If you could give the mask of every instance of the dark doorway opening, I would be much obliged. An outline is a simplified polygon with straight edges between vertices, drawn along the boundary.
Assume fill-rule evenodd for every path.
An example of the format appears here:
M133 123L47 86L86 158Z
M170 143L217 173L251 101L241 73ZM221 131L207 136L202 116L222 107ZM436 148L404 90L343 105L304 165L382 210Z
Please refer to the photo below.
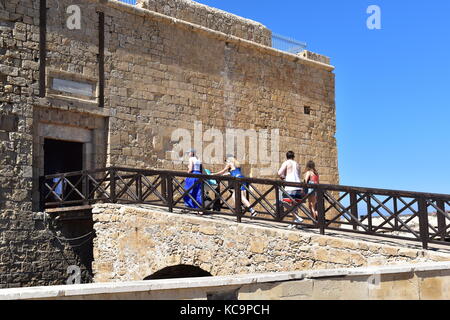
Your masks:
M49 139L44 139L44 174L48 175L67 172L80 171L83 169L83 143Z
M83 143L49 139L44 139L44 175L50 175L78 171L83 171ZM49 185L54 186L54 191L49 197L46 195L42 195L46 202L58 202L64 199L64 201L73 201L81 199L80 194L75 191L75 188L81 191L83 187L80 181L81 175L75 175L67 178L67 181L63 181L57 178L47 179L45 182ZM71 185L75 187L74 189Z
M168 279L175 278L182 278L199 277L203 277L212 276L210 273L198 267L190 265L184 265L180 265L172 266L164 268L156 272L151 275L143 279L145 280Z
M95 236L91 210L86 210L74 209L74 210L56 213L53 213L47 223L47 227L56 237L51 241L51 245L61 253L66 263L60 267L65 270L69 265L76 265L81 267L81 279L82 283L87 283L92 282L93 240ZM83 170L83 143L51 139L44 139L44 175L53 175L63 173L78 172ZM67 176L67 180L59 178L50 178L45 181L48 185L54 187L54 190L57 195L49 193L48 188L43 188L45 202L55 202L49 207L66 207L73 206L83 200L82 196L76 190L80 192L86 187L84 182L81 178L81 174ZM66 204L58 203L63 199ZM59 280L66 282L67 278ZM70 201L77 201L72 205ZM60 238L56 238L57 234Z

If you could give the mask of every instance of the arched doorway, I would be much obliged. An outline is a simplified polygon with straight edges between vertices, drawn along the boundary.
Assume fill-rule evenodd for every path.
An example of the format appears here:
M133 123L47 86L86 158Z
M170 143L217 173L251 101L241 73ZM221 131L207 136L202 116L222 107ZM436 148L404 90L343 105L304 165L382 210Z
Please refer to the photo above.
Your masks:
M196 266L191 265L187 265L179 264L181 265L170 266L162 269L144 278L144 280L168 279L177 278L203 277L212 276L210 273Z

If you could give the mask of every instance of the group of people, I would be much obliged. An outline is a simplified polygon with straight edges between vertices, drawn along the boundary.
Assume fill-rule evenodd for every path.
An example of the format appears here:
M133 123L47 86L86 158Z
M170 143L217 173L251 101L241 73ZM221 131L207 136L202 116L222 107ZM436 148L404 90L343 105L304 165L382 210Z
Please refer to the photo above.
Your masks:
M302 181L300 166L295 160L295 154L292 150L286 153L286 160L279 169L278 174L279 178L287 182L298 183L315 184L319 184L319 174L315 167L314 161L308 161ZM225 162L225 166L222 170L212 173L208 170L204 170L201 162L196 155L195 150L189 150L189 156L188 173L195 174L200 174L205 173L215 175L223 175L228 174L233 177L244 178L239 161L233 155L227 155ZM201 183L197 183L198 179L193 177L188 177L185 182L185 189L190 191L184 197L185 205L190 208L199 208L202 204L203 199ZM304 188L296 186L286 186L282 195L282 200L284 204L288 206L293 204L293 202L301 202L309 194L309 188ZM248 183L242 183L239 191L232 189L232 193L241 191L241 201L243 206L247 208L254 217L258 213L252 208L250 203L246 196L246 191L248 187ZM308 197L308 206L316 220L318 216L316 205L317 201L316 192L312 192ZM301 223L302 219L297 215L297 210L292 210L296 218L295 222ZM234 201L235 197L230 198Z
M189 191L190 196L185 194L184 199L185 205L190 208L198 208L202 203L202 191L200 183L196 184L198 179L196 178L190 177L185 180L185 190L191 189L190 193ZM227 157L226 162L225 168L219 172L211 173L213 175L223 175L228 174L233 177L242 178L245 176L242 173L240 163L231 155ZM189 153L188 173L195 174L203 174L203 169L202 164L195 154L195 150L191 150ZM246 188L244 183L240 188L241 194L241 201L244 206L249 209L250 212L253 216L256 215L256 211L252 208L248 200L245 195ZM211 172L205 170L206 174ZM232 197L232 201L234 201L235 197ZM234 193L237 190L233 190Z

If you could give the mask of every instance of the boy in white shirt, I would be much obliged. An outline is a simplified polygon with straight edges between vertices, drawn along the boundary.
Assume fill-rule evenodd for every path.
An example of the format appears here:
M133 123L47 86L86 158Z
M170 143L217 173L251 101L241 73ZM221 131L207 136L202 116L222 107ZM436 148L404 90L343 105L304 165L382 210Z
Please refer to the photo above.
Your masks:
M279 177L287 182L292 182L301 183L301 176L300 167L295 160L295 153L292 151L288 151L286 155L287 160L284 162L278 172ZM285 189L287 194L295 201L300 201L303 196L303 191L301 187L296 187L287 186ZM297 215L297 208L293 210L294 217L296 217L295 222L300 223L304 220ZM283 203L288 204L293 201L288 198L283 196Z

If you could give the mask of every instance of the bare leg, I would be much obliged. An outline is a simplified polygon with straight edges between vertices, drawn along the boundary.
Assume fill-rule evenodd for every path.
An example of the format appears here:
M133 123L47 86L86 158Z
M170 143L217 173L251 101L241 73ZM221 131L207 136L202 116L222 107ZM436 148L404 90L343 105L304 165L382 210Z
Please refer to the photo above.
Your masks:
M309 204L309 208L310 210L313 214L314 219L318 220L318 213L316 209L316 206L317 200L316 196L312 195L311 195L308 202Z
M243 204L245 208L250 208L251 204L250 203L248 200L245 195L245 191L243 190L241 190L241 200L242 206ZM231 191L233 192L233 196L231 198L233 208L235 205L235 191ZM253 208L251 208L250 211L252 213L254 212Z
M249 208L251 205L246 197L245 192L244 190L241 190L241 201L246 208Z

